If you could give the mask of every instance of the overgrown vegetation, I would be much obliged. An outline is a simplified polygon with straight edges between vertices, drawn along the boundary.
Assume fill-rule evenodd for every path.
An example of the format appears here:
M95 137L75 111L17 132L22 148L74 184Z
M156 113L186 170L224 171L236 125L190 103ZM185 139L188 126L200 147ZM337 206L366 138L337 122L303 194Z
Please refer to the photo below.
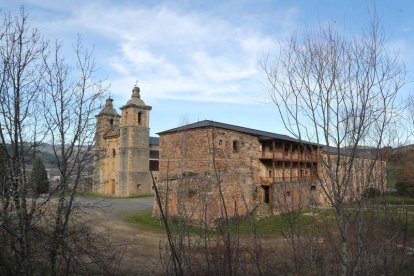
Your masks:
M395 185L396 192L399 196L414 197L414 182L397 182Z
M95 114L100 105L101 98L105 95L106 88L98 77L91 53L83 47L79 36L73 47L75 59L69 61L64 58L61 44L48 42L39 30L30 26L28 17L23 8L18 15L1 12L0 33L0 226L0 275L56 275L93 274L99 272L104 274L115 273L118 251L102 234L93 232L80 218L85 209L81 202L76 202L74 198L76 191L87 180L88 170L93 159L93 146ZM51 190L48 186L46 172L39 153L39 146L48 144L48 161L56 165L60 180ZM47 196L38 196L48 190ZM34 166L31 174L29 164Z

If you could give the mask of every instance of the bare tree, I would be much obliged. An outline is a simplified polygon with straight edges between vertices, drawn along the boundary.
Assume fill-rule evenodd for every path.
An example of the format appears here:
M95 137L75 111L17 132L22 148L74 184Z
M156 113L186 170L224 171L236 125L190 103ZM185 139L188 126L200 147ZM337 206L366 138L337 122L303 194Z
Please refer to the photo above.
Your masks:
M10 261L15 264L15 270L10 273L31 274L33 270L32 263L32 244L30 232L36 204L35 200L27 201L32 191L26 172L27 154L36 143L39 125L37 120L40 103L39 98L44 70L42 60L47 48L47 44L36 29L29 28L26 15L22 9L19 16L14 17L9 14L4 14L3 21L0 27L0 128L1 150L4 155L5 180L2 184L1 205L1 238L2 248L10 252L12 257Z
M60 178L56 193L58 202L56 212L50 256L50 267L53 274L57 274L59 250L65 250L65 237L68 233L69 225L74 205L74 195L87 176L88 168L92 162L92 152L94 143L95 123L95 115L100 107L100 103L107 89L99 79L95 77L96 67L91 53L83 48L79 36L74 49L77 64L70 65L64 59L61 53L61 45L56 43L53 54L45 60L45 65L47 76L45 80L43 104L46 108L44 113L48 136L57 160Z
M313 141L320 145L321 152L317 171L320 187L327 202L333 208L340 240L338 250L334 250L339 261L339 271L343 276L368 270L365 262L368 248L361 236L362 230L356 233L359 244L353 252L350 245L356 240L351 235L351 225L357 220L360 229L367 227L364 212L364 201L360 193L372 186L384 188L386 183L384 175L385 169L380 150L388 142L387 135L396 115L395 99L398 92L405 83L405 69L396 56L389 52L376 18L372 19L368 29L359 36L355 36L338 32L332 24L321 26L316 31L308 31L300 38L295 35L281 47L280 55L274 63L267 58L263 64L268 80L270 94L289 133L301 141Z
M74 64L67 62L62 56L60 43L50 46L37 29L29 25L27 16L23 9L17 17L5 13L0 28L0 165L2 170L0 183L1 187L0 202L0 245L2 249L0 256L0 274L19 275L27 275L49 273L54 275L76 273L97 269L107 272L115 256L110 244L101 243L106 240L91 231L87 226L75 218L81 207L79 203L74 201L74 196L78 188L88 176L88 167L92 162L92 150L94 138L95 115L104 94L107 88L97 76L92 53L83 48L79 38L74 47L76 59ZM30 162L36 156L37 148L43 143L48 143L52 145L60 174L60 181L47 197L38 197L33 180L28 172Z

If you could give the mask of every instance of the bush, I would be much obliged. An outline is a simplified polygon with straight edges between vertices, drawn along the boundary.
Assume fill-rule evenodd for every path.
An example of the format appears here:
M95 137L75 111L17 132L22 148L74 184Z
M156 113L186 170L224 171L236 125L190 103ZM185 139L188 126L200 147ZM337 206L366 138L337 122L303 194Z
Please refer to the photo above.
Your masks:
M372 187L368 187L368 189L367 187L363 193L363 197L369 198L373 198L379 196L381 193L379 189Z
M403 196L414 197L414 183L412 182L397 182L395 186L398 195Z

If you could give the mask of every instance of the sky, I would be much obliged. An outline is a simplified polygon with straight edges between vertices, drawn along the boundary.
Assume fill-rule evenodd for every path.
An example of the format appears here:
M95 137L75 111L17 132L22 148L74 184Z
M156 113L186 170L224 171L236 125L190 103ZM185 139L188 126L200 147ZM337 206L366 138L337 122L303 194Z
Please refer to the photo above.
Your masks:
M323 0L318 1L246 0L227 1L223 0L198 1L78 0L0 0L2 11L17 13L20 7L24 6L32 26L39 28L47 39L62 41L68 50L76 40L77 34L81 34L85 48L93 49L100 76L110 84L109 94L114 100L114 106L119 109L131 96L131 90L137 82L141 90L141 97L147 105L152 106L150 127L151 135L180 125L205 119L283 134L287 134L279 117L275 106L271 103L267 88L266 77L260 64L267 55L273 55L278 52L279 45L294 32L298 33L331 21L342 31L358 33L367 26L369 12L375 9L380 18L390 48L397 52L406 65L408 80L414 80L414 0L377 1L345 0L341 1ZM401 93L401 101L414 89L411 82ZM71 51L67 50L66 58L70 59Z

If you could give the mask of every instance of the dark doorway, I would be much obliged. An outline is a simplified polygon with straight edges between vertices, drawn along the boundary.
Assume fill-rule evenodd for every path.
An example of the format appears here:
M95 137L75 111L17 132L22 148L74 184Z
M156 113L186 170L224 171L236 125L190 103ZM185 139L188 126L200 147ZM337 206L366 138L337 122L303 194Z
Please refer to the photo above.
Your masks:
M262 187L264 191L264 203L269 203L269 186L262 186Z

